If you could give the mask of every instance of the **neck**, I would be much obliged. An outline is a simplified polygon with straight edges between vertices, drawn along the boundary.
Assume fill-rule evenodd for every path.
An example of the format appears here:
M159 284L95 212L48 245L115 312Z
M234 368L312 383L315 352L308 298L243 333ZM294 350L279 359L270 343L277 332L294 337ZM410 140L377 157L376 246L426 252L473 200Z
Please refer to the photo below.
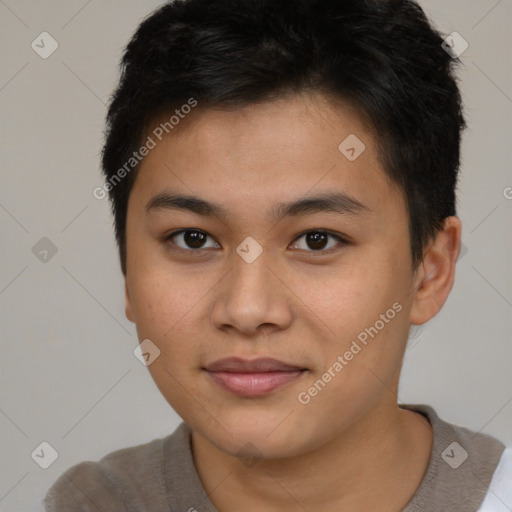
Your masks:
M294 457L276 460L259 459L252 467L246 467L236 458L221 451L196 432L192 432L192 449L199 476L212 502L220 512L234 512L243 509L247 512L289 512L303 509L321 511L344 510L354 512L373 510L396 512L402 510L413 496L427 468L432 444L432 429L427 419L417 413L398 408L395 401L381 403L353 424L349 430L341 432L315 450Z

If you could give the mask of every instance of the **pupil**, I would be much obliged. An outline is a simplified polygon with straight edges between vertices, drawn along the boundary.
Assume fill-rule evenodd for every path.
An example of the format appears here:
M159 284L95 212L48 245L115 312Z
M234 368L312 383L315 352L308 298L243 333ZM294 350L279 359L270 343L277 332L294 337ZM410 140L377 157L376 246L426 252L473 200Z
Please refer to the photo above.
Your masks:
M308 246L312 249L320 249L324 248L326 244L327 236L325 233L316 232L312 232L312 233L307 234L307 240Z
M184 235L184 239L187 245L194 248L199 248L203 245L205 236L204 235L204 234L197 231L187 231Z

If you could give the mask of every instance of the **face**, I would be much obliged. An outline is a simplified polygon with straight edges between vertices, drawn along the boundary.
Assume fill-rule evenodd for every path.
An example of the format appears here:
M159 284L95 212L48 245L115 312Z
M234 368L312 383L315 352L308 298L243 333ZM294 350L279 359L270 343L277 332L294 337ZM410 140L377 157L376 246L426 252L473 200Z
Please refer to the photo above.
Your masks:
M396 408L396 397L387 389L395 387L409 328L413 284L406 205L400 191L388 181L377 158L376 141L350 106L335 104L320 95L294 96L233 111L208 110L194 113L150 151L142 162L129 199L127 221L126 314L135 323L140 341L150 339L161 353L148 367L160 391L186 424L224 452L234 455L249 441L266 457L286 457L308 452L354 426L366 414L389 403ZM268 358L277 360L276 366L235 366L217 361L237 357L236 362ZM365 150L353 137L339 149L340 143L353 134L365 145Z

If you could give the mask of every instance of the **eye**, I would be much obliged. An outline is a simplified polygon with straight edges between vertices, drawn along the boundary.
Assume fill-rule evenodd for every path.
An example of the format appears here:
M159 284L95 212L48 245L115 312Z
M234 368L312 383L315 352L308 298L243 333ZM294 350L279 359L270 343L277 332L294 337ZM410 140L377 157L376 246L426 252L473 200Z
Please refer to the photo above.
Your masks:
M166 240L172 240L176 245L182 249L188 250L193 249L203 249L213 247L219 247L214 241L212 246L204 245L209 236L208 234L202 231L194 229L187 229L174 232L166 236ZM178 239L181 243L177 242L173 241Z
M192 251L210 248L217 248L221 247L206 232L195 229L184 229L174 232L166 236L165 240L170 241L181 249ZM302 244L297 242L294 244L296 248L310 252L326 252L341 244L348 243L341 236L322 230L311 230L300 235L295 240L305 239ZM208 238L212 239L211 245L207 245Z
M336 240L340 245L347 242L341 237L326 231L318 230L311 230L299 236L296 240L304 238L305 244L303 242L302 247L298 247L299 249L308 251L309 252L326 252L336 246L336 243L329 245L329 238Z

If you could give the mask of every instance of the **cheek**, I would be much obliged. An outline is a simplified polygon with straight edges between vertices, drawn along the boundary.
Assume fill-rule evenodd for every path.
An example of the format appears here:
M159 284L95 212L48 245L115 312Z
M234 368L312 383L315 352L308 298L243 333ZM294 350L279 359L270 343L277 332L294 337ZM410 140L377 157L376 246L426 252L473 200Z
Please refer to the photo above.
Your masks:
M201 299L209 288L202 288L200 283L183 277L165 277L154 274L145 276L135 287L136 325L139 340L150 339L156 344L160 351L159 355L147 368L159 391L169 404L189 425L204 424L211 420L200 405L206 403L199 385L199 377L201 373L201 364L205 337L204 326L208 324L208 318L201 318Z
M162 338L184 317L191 311L203 295L200 283L177 272L160 272L154 268L149 272L145 271L131 276L129 285L131 302L135 315L137 326L149 331L147 335L151 334L157 338Z
M407 335L408 323L407 304L405 295L407 275L388 257L377 258L374 252L373 258L356 258L342 267L337 267L330 276L322 275L303 274L300 280L296 280L293 287L296 294L302 301L301 310L309 320L313 338L317 337L317 345L324 368L318 368L320 372L330 368L337 360L338 356L347 355L347 363L336 382L344 381L344 386L350 380L350 387L369 379L375 382L375 377L371 375L370 369L387 377L400 360Z
M150 272L142 272L132 276L130 292L132 307L135 316L137 333L139 340L149 339L158 346L161 355L149 368L155 379L161 381L169 380L168 371L179 380L186 372L199 366L199 360L208 345L205 341L210 320L208 313L208 293L215 281L211 275L212 282L201 273L177 272L167 267L161 272L155 265ZM172 386L172 380L166 384Z
M183 389L181 383L185 383L189 393L195 393L194 382L190 380L189 372L196 363L197 354L200 348L197 344L201 338L193 330L197 320L193 315L194 307L198 305L201 295L197 289L196 293L189 291L195 289L189 281L175 276L164 276L153 271L132 281L131 297L136 320L136 327L139 340L149 339L160 349L160 354L148 367L149 372L163 395L174 408L183 398Z
M384 270L375 266L366 265L360 260L352 262L346 261L342 264L331 269L321 269L320 273L314 269L291 276L293 292L297 299L293 299L299 309L311 319L321 331L320 335L325 335L326 340L335 342L339 339L345 339L363 329L371 322L375 322L379 314L384 312L394 303L394 291L390 282L384 283L379 275L386 274Z

